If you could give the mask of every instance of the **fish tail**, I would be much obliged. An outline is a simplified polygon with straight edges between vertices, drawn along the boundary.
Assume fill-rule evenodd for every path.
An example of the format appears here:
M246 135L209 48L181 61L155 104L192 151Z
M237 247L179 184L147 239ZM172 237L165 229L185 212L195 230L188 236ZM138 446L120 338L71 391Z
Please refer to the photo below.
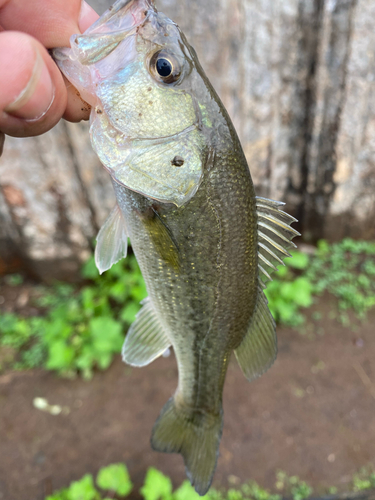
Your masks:
M183 456L187 475L191 483L199 495L204 495L210 487L216 467L222 431L223 418L221 410L218 415L209 414L200 410L177 406L172 397L163 408L159 417L155 423L152 431L151 444L154 450L162 452L179 453Z

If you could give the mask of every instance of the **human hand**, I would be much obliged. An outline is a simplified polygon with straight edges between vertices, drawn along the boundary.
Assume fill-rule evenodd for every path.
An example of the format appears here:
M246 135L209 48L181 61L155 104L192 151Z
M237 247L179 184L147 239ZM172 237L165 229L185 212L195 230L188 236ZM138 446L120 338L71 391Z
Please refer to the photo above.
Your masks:
M70 121L78 121L89 118L90 106L82 100L74 87L63 77L47 50L62 46L70 46L69 39L71 35L85 31L98 17L94 10L81 0L0 0L0 66L1 70L0 85L0 155L5 134L17 137L35 136L48 131L63 117Z

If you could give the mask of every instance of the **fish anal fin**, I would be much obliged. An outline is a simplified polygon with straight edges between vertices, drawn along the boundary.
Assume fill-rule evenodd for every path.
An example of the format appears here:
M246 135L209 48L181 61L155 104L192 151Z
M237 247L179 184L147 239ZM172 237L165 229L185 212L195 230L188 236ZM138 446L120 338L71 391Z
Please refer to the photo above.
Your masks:
M137 315L126 336L122 352L123 360L128 364L139 367L147 365L162 354L171 344L163 326L157 316L150 300L146 299L143 303L143 307Z
M154 450L162 452L179 453L183 456L188 478L198 494L202 496L206 494L211 484L216 467L222 431L222 412L216 415L209 414L195 409L177 406L174 398L171 398L163 408L159 417L155 423L152 431L151 444Z
M124 218L117 203L100 230L97 237L97 243L95 251L95 262L100 274L111 268L113 264L126 257L127 253L128 240L128 236Z
M277 270L277 266L284 265L283 259L291 256L287 249L295 248L295 244L291 240L296 236L301 234L289 225L297 220L279 208L285 204L284 203L260 197L256 198L258 222L258 250L260 279L264 282L272 280L271 274Z
M252 319L247 333L239 346L235 351L236 358L246 378L251 381L263 374L273 363L276 357L277 351L277 340L275 330L275 322L268 307L266 298L260 286L258 292L258 299Z

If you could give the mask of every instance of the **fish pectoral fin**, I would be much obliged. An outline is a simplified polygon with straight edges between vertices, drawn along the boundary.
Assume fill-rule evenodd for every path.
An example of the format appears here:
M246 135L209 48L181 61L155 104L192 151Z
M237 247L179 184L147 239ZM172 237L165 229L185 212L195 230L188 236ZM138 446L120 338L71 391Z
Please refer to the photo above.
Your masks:
M139 367L147 365L162 354L167 349L172 345L166 333L164 328L159 319L150 300L146 299L143 303L143 307L137 315L126 336L122 351L123 361L130 365Z
M100 274L111 268L113 264L126 257L127 253L128 240L128 236L124 218L117 203L100 230L97 237L97 245L95 251L95 262Z
M222 412L216 415L185 407L178 407L172 397L163 408L159 417L155 423L152 431L151 444L153 449L160 452L179 453L183 456L188 478L198 494L202 496L206 494L211 484L216 467L218 456L223 424Z
M246 378L251 381L263 374L273 363L276 357L277 351L277 339L275 331L275 322L268 307L268 302L260 285L258 291L258 301L247 333L238 348L234 351L238 362Z
M283 259L291 256L288 249L297 247L291 240L295 237L301 234L289 225L297 220L296 219L280 209L285 203L271 200L266 198L256 197L258 224L258 242L259 272L262 282L272 281L271 274L277 270L277 266L284 265Z

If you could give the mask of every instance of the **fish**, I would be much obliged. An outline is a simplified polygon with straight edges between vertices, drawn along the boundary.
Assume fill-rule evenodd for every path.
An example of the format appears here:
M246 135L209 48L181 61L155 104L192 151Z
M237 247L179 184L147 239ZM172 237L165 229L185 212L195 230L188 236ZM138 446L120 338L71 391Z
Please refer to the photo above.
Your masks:
M256 196L247 161L231 119L200 65L197 55L178 26L157 9L152 0L118 0L85 33L72 36L70 48L55 49L53 55L61 71L92 107L90 122L90 136L93 148L111 177L117 203L98 234L95 258L99 271L103 272L126 255L129 238L144 278L148 295L125 338L122 354L124 362L137 367L144 367L173 346L178 368L178 385L175 393L164 406L152 430L151 445L154 450L182 454L187 474L198 495L204 495L210 487L217 464L223 425L222 393L229 361L233 351L245 377L251 381L263 374L274 362L277 351L275 322L269 310L263 288L294 245L291 239L300 234L290 225L297 220L282 210L283 203Z

